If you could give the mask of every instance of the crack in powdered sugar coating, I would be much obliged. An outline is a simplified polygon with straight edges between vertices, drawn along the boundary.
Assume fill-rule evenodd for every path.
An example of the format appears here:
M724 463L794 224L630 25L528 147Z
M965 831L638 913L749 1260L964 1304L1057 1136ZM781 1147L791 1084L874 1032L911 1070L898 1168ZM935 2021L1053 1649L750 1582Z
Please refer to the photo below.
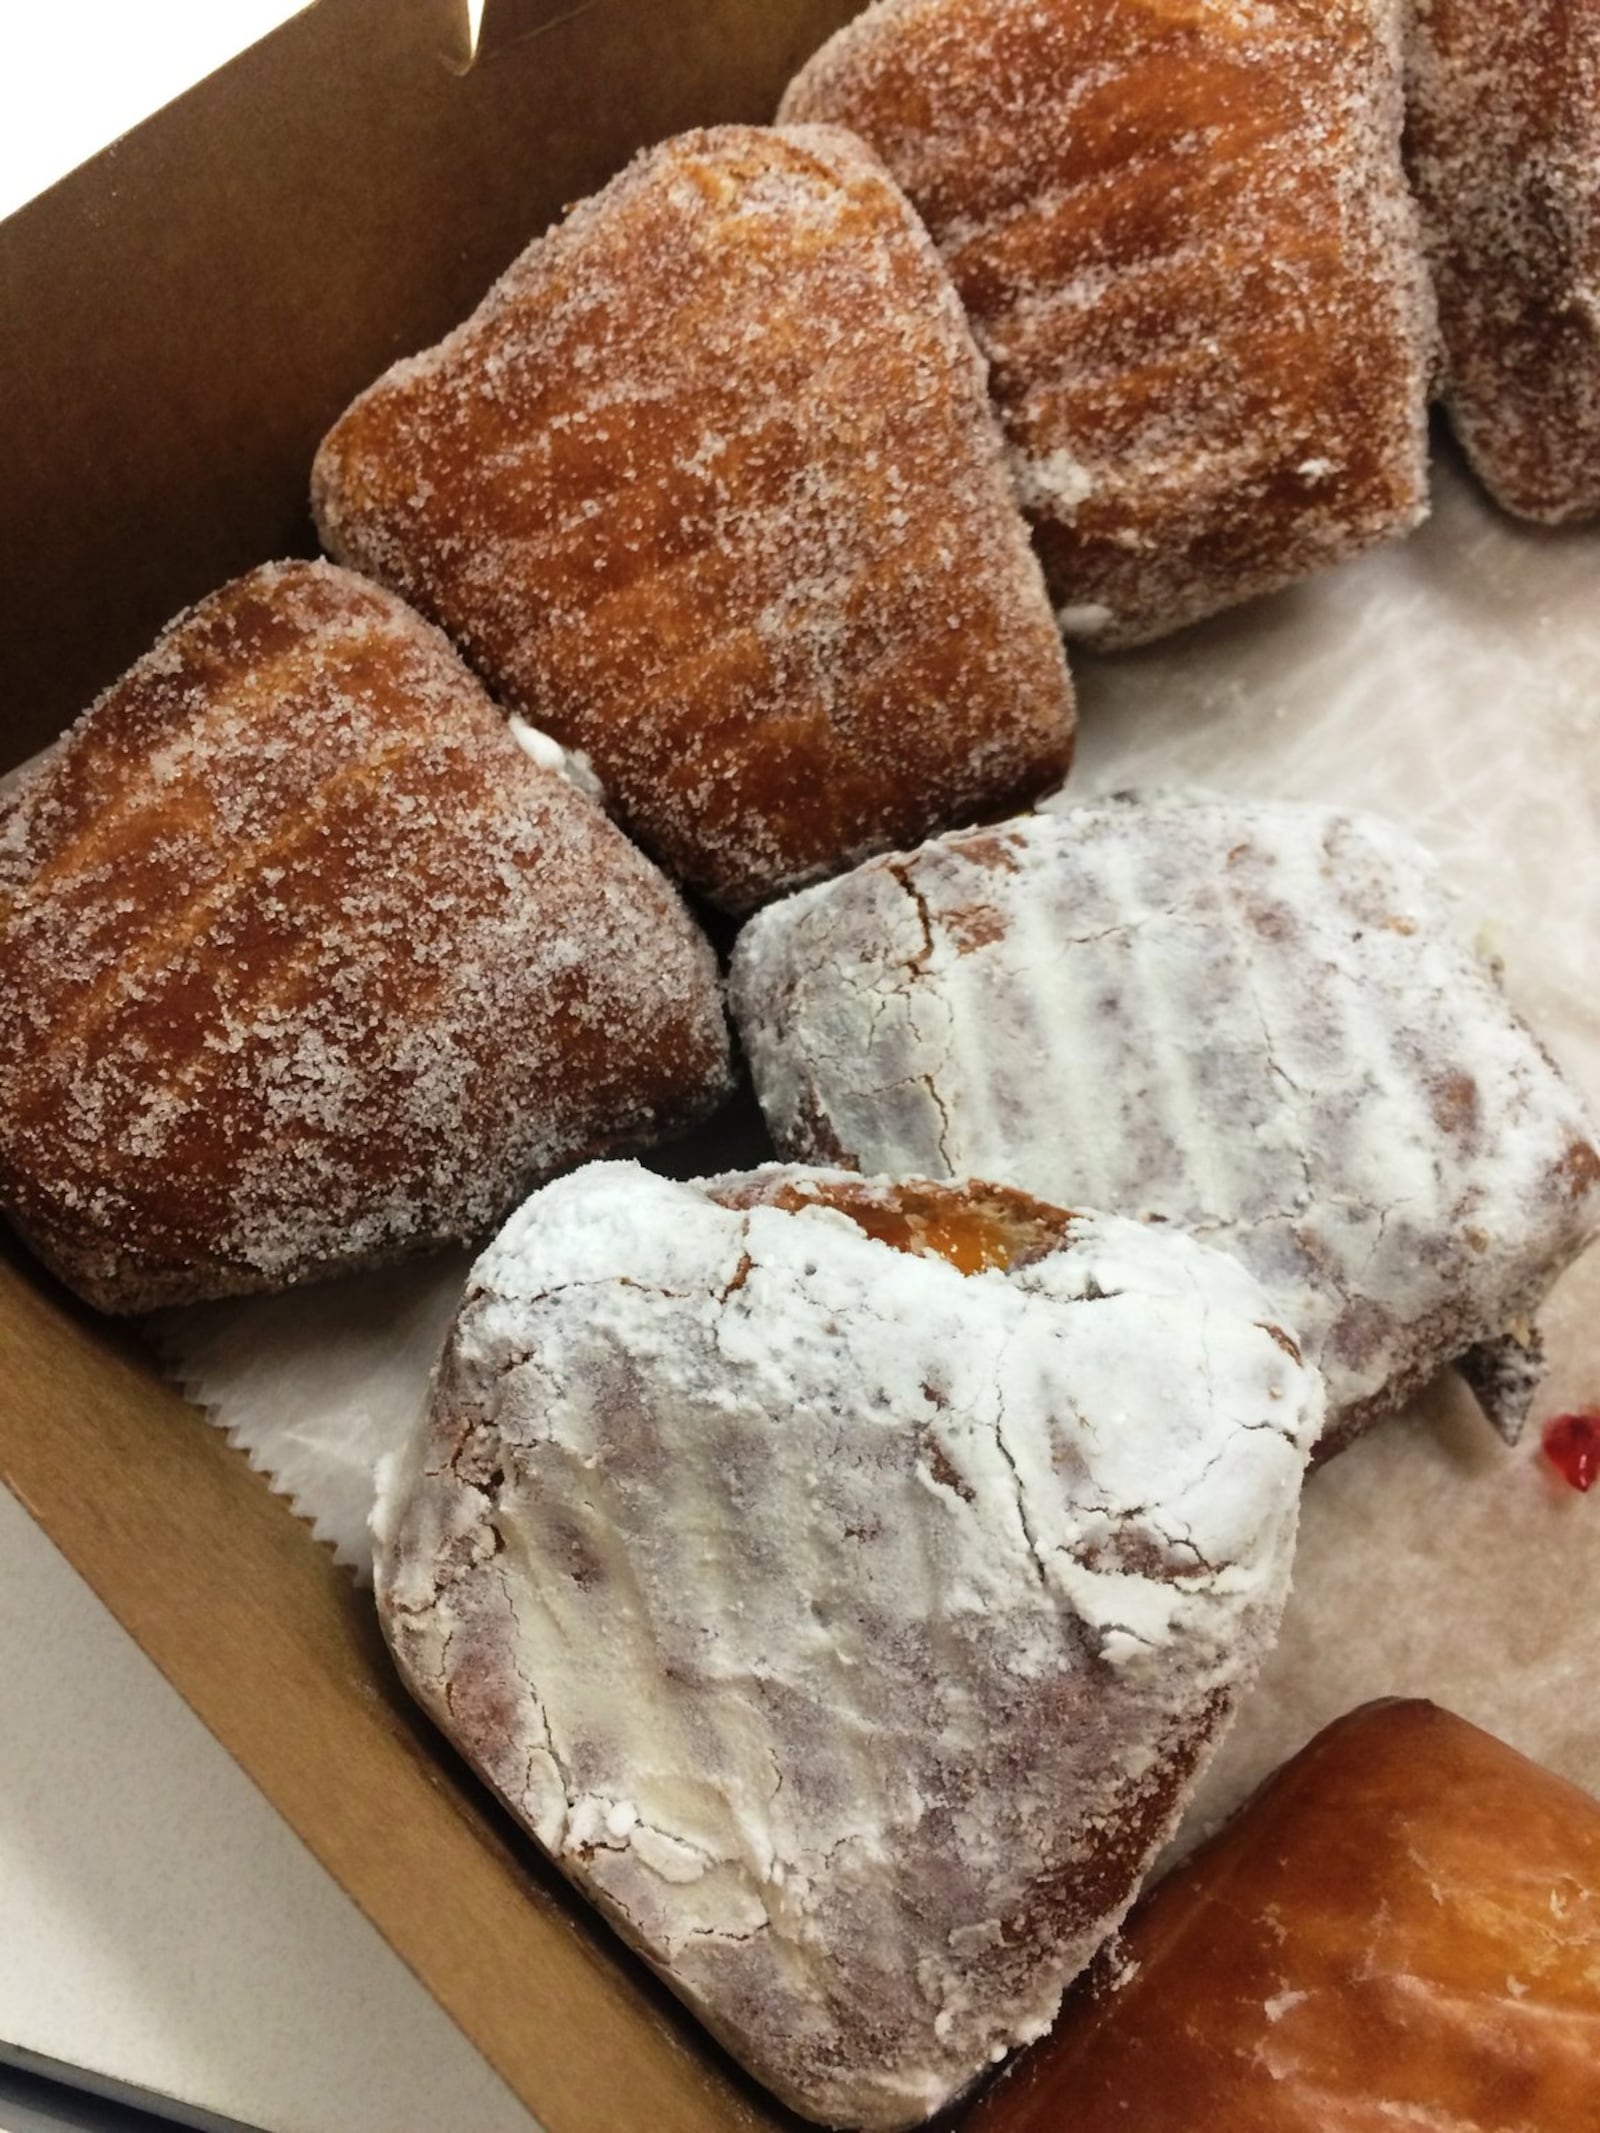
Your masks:
M787 91L783 116L848 125L868 140L909 194L943 252L981 345L1064 632L1106 646L1140 643L1409 530L1426 513L1426 394L1434 346L1433 309L1401 166L1400 7L1385 0L882 0L826 44Z
M664 865L731 910L952 823L1009 810L1060 781L1071 757L1072 695L1043 580L1009 487L979 355L939 257L902 197L861 145L834 129L725 127L657 146L521 256L466 323L434 349L397 365L354 403L321 446L312 483L318 522L330 552L398 588L447 629L504 701L591 760L625 823Z
M878 1172L992 1177L1055 1201L1178 1223L1236 1253L1260 1280L1329 1382L1330 1447L1396 1404L1456 1356L1513 1328L1528 1342L1527 1318L1600 1221L1600 1166L1581 1107L1501 995L1493 975L1460 944L1427 853L1381 819L1323 809L1180 797L1069 809L935 842L774 906L742 933L730 975L734 1013L779 1152Z
M1446 402L1453 425L1478 475L1503 507L1534 520L1558 523L1600 515L1600 8L1591 0L1418 0L1408 54L1408 159L1422 209L1446 354Z
M1322 1395L1241 1268L1192 1241L1106 1218L1021 1206L1049 1222L1042 1254L971 1276L868 1235L840 1206L898 1204L900 1194L1021 1201L987 1188L907 1188L796 1170L684 1185L611 1163L564 1178L531 1199L477 1264L435 1384L430 1421L382 1486L375 1573L386 1630L408 1684L541 1843L730 2048L785 2100L826 2122L888 2128L919 2121L1051 2020L1062 1989L1121 1915L1211 1742L1270 1641L1285 1594L1304 1459Z
M380 588L328 565L295 562L262 567L193 608L87 713L0 808L0 1198L39 1252L90 1300L117 1310L284 1285L449 1239L480 1238L532 1184L560 1165L688 1125L715 1105L728 1084L727 1040L712 954L668 883L567 780L532 763L442 637Z

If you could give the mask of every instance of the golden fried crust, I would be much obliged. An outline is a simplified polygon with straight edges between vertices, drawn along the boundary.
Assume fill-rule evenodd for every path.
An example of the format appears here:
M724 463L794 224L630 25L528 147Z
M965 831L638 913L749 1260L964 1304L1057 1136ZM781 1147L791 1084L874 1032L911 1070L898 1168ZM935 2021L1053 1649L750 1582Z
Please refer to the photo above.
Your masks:
M1600 514L1600 0L1424 0L1417 10L1410 48L1408 153L1432 260L1448 369L1446 399L1453 426L1477 473L1503 507L1524 517L1556 524Z
M1426 511L1425 403L1433 324L1401 167L1398 27L1385 0L882 0L823 49L787 92L783 114L848 125L871 143L909 194L938 242L975 325L1065 630L1103 646L1141 642L1409 529Z
M687 135L652 151L522 256L467 323L431 352L395 367L341 417L315 463L314 508L329 552L399 588L450 632L503 699L592 760L627 825L667 866L718 903L738 910L943 824L1008 811L1060 780L1070 760L1072 697L1040 575L1008 486L976 351L938 258L902 198L860 146L831 131L730 128Z
M529 1186L563 1163L692 1122L726 1087L727 1041L711 953L667 883L565 779L530 762L443 639L383 590L324 564L267 565L199 604L92 708L0 814L0 1199L42 1256L94 1303L123 1310L284 1284L487 1229Z
M1466 2133L1591 2133L1600 2123L1600 1804L1470 1725L1425 1702L1367 1705L1324 1731L1214 1840L1146 1898L1123 1931L1120 1986L1106 1972L1071 1995L1056 2031L962 2123L967 2133L1306 2133L1394 2133L1410 2125Z

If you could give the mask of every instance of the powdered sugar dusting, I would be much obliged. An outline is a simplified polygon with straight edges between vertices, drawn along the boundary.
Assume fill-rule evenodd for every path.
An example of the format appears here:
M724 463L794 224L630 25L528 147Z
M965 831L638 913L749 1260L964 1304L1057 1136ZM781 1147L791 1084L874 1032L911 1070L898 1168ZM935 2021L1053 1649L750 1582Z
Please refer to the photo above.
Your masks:
M184 615L12 794L0 822L0 1193L34 1246L90 1299L117 1310L283 1284L486 1230L533 1180L568 1161L692 1122L726 1087L726 1044L711 952L667 884L565 780L531 764L441 636L372 584L322 564L266 565Z
M1414 526L1426 508L1425 404L1435 330L1412 207L1401 175L1400 8L1394 0L1207 0L1179 9L1143 0L879 0L812 59L784 97L783 115L845 124L867 138L908 192L942 250L973 321L1065 628L1103 645L1133 644L1301 576Z
M313 480L318 522L329 551L401 590L448 629L502 697L557 740L586 752L629 828L670 867L717 901L737 909L933 827L1019 803L1061 778L1071 754L1071 695L1042 580L1010 491L977 351L939 258L903 199L862 146L834 130L727 128L684 136L650 151L519 259L470 319L436 348L399 364L354 404L322 445Z
M1535 520L1557 523L1600 515L1600 15L1592 5L1548 0L1418 0L1410 38L1408 156L1423 213L1447 358L1446 400L1454 427L1479 475L1504 507Z
M782 1152L879 1171L998 1177L1053 1200L1179 1223L1239 1254L1329 1378L1331 1426L1341 1436L1390 1407L1474 1344L1508 1331L1526 1347L1535 1304L1600 1223L1600 1166L1581 1107L1500 996L1493 976L1460 942L1428 857L1402 832L1374 818L1309 807L1184 799L1078 808L941 840L775 906L740 937L731 978L735 1013L775 1140Z
M1051 2019L1062 1987L1118 1918L1200 1751L1259 1658L1283 1601L1303 1462L1321 1394L1271 1326L1262 1294L1237 1266L1191 1242L1097 1216L1075 1216L1026 1264L967 1276L867 1235L829 1194L892 1206L896 1189L799 1172L684 1186L609 1164L561 1180L528 1203L475 1268L423 1433L379 1507L377 1581L388 1632L410 1684L552 1854L765 2082L827 2122L889 2128L917 2121Z

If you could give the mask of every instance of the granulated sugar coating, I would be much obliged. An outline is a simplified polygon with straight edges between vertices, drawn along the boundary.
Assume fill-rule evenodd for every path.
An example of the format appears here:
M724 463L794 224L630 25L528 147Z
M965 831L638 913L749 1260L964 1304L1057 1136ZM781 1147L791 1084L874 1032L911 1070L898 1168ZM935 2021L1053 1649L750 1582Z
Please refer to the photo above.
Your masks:
M611 1163L559 1180L525 1205L475 1267L436 1382L431 1418L386 1478L375 1526L378 1605L411 1689L546 1849L732 2050L788 2103L830 2124L889 2129L920 2121L1052 2019L1063 1988L1114 1925L1274 1632L1288 1583L1302 1473L1322 1394L1243 1269L1189 1239L979 1186L901 1185L781 1169L684 1185Z
M1454 428L1476 471L1501 506L1530 519L1559 524L1600 514L1600 7L1592 0L1418 0L1410 41L1408 152L1433 268L1447 365L1446 402Z
M1011 494L977 352L938 256L902 198L860 145L831 130L728 128L688 135L652 150L518 260L469 321L432 351L396 366L352 406L322 445L312 485L318 522L330 553L401 590L451 634L501 697L592 761L625 823L671 871L734 910L936 828L1009 809L1059 781L1071 757L1072 697L1041 576Z
M1473 1349L1471 1380L1507 1434L1518 1431L1539 1376L1531 1314L1600 1224L1600 1163L1581 1104L1504 1001L1492 973L1460 940L1428 855L1404 832L1374 817L1321 808L1175 796L1075 808L936 841L775 905L744 929L730 976L735 1015L774 1140L783 1155L880 1172L999 1179L1054 1201L1178 1224L1240 1257L1328 1380L1330 1449Z
M1435 330L1411 206L1401 172L1400 26L1397 0L882 0L829 42L789 88L782 114L848 125L869 141L907 191L938 242L974 322L1065 633L1108 647L1142 642L1411 529L1426 512L1426 396Z
M262 567L188 611L83 717L0 810L0 1198L38 1252L90 1301L118 1311L283 1285L488 1230L532 1183L568 1162L688 1125L715 1106L728 1084L727 1043L712 954L668 883L564 777L533 764L439 634L379 588L323 563Z

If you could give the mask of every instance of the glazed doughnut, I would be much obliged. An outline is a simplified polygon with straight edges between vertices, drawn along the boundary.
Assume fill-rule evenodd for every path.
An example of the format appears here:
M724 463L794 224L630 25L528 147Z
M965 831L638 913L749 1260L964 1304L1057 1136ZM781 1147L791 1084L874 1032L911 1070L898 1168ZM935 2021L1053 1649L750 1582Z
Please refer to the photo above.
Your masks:
M1459 2133L1589 2133L1600 2124L1600 1807L1593 1798L1431 1703L1371 1704L1330 1726L1270 1781L1223 1832L1140 1902L1114 1955L1070 1998L1056 2032L999 2084L963 2124L963 2133L1190 2133L1199 2127L1267 2133L1384 2133L1407 2126Z
M563 1164L689 1125L718 1103L728 1084L727 1041L713 957L668 883L564 777L531 761L442 637L380 588L325 564L285 563L258 569L183 614L0 807L0 1200L39 1255L88 1300L118 1312L291 1283L489 1230L530 1185Z
M1523 517L1555 524L1600 515L1600 11L1591 0L1427 0L1415 9L1410 41L1408 152L1433 270L1447 365L1445 401L1456 433L1475 471L1501 506Z
M561 1179L528 1201L474 1268L419 1439L380 1488L375 1581L385 1630L412 1691L555 1861L744 2063L794 2108L831 2124L890 2129L918 2122L1051 2019L1064 1985L1114 1925L1277 1626L1320 1389L1241 1268L1189 1240L979 1185L880 1182L782 1169L685 1185L609 1163Z
M1070 808L936 841L770 907L742 932L730 972L734 1014L775 1143L785 1156L881 1172L999 1178L1051 1200L1181 1225L1239 1256L1329 1382L1329 1451L1478 1344L1471 1375L1507 1435L1519 1429L1539 1373L1531 1317L1553 1281L1600 1225L1600 1159L1579 1103L1505 1002L1491 971L1459 942L1430 857L1392 824L1331 809L1173 796Z
M1004 812L1061 781L1071 756L1072 696L1039 570L1010 492L976 349L937 255L902 197L861 145L832 130L729 128L690 134L653 149L520 257L468 322L433 350L398 365L351 406L322 445L313 479L317 520L329 552L394 586L445 627L503 700L590 757L624 823L674 874L733 911L949 823Z
M1386 0L880 0L821 49L787 91L784 117L840 123L866 138L905 189L940 246L991 366L992 385L1064 631L1099 646L1136 645L1410 530L1426 512L1426 393L1433 348L1432 309L1401 165L1400 12Z

